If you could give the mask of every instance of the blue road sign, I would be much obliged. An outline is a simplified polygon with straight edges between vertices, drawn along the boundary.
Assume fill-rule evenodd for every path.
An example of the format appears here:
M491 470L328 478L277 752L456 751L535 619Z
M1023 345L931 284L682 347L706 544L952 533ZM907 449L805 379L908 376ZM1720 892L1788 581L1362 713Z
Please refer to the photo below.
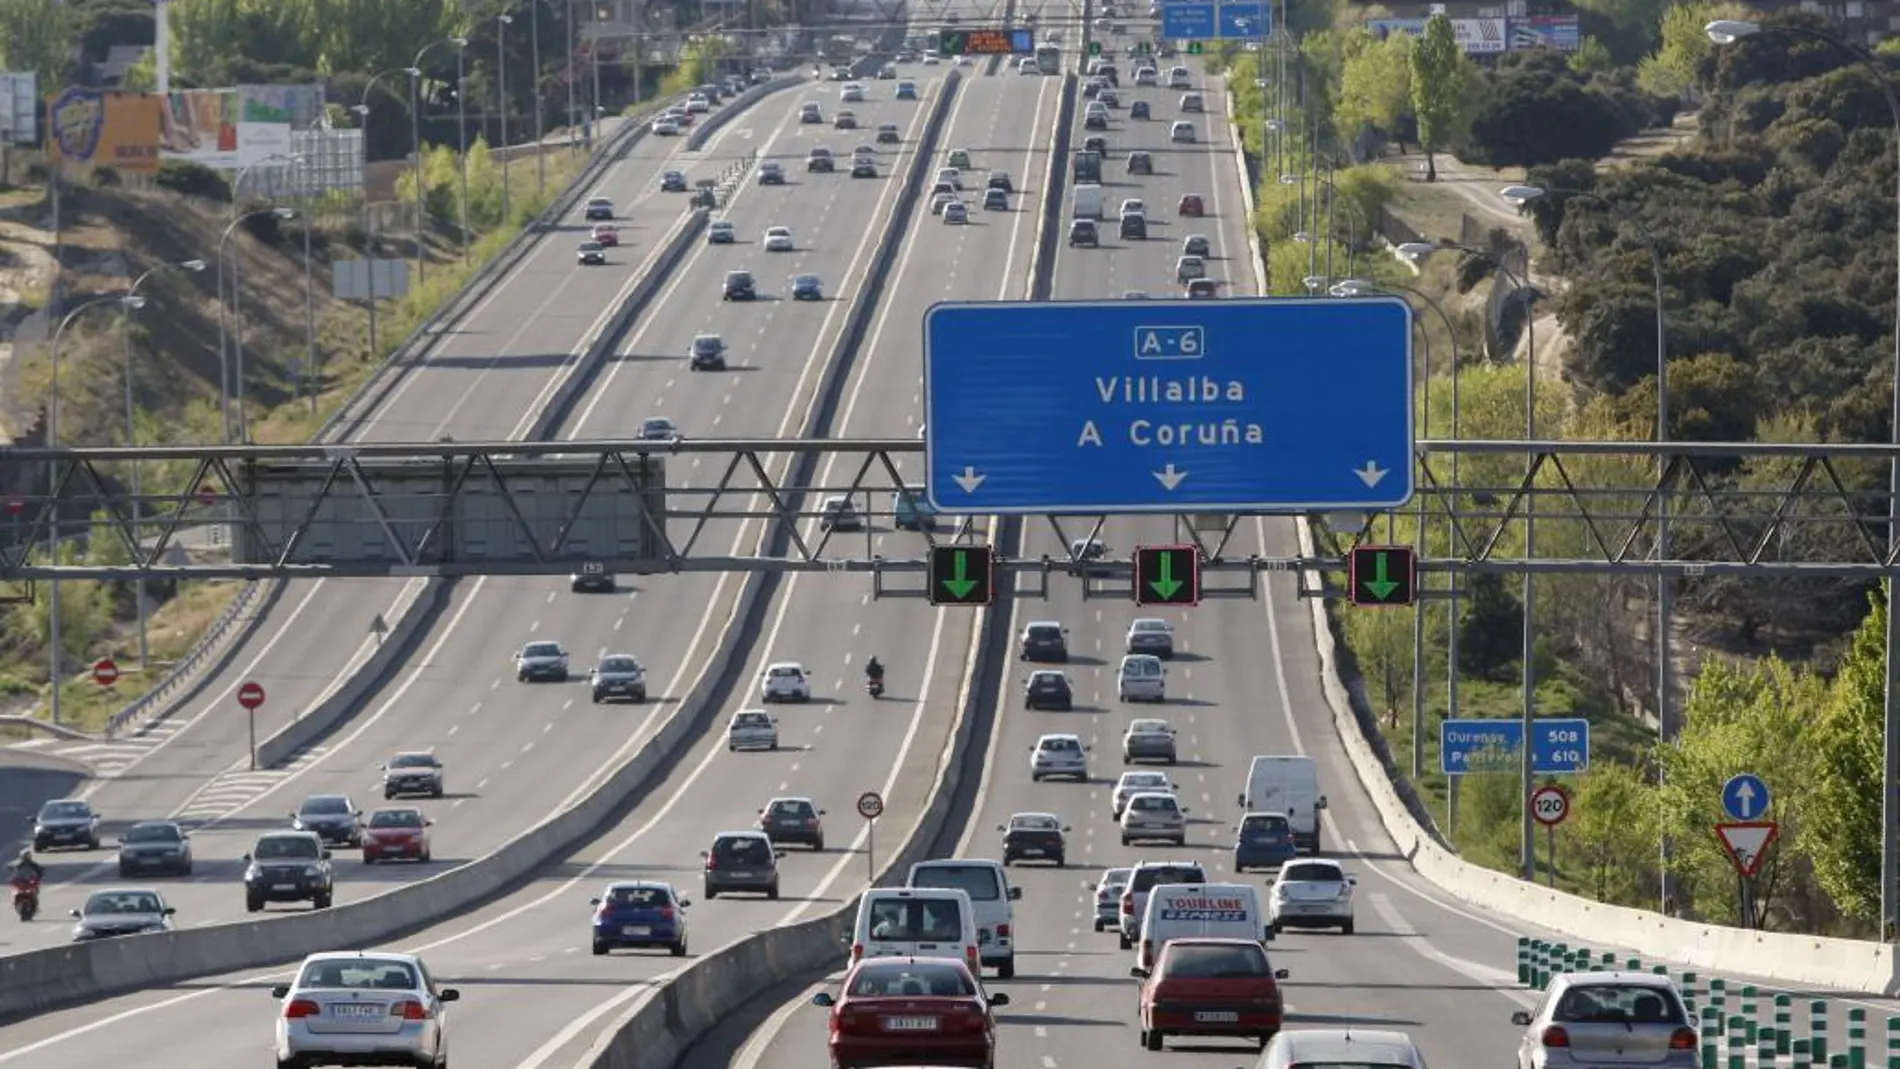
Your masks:
M1210 0L1167 0L1162 5L1161 31L1163 38L1173 40L1201 40L1214 38L1217 27L1216 4Z
M1765 782L1759 777L1751 773L1740 773L1725 782L1722 791L1722 803L1725 811L1731 819L1742 822L1757 821L1769 810L1771 794Z
M1440 735L1441 773L1448 776L1517 768L1523 737L1523 723L1516 719L1449 719L1442 722ZM1589 721L1579 718L1533 720L1532 764L1534 773L1547 775L1580 773L1589 769Z
M927 311L924 328L927 497L940 512L961 514L1189 512L1383 511L1400 507L1414 495L1412 313L1397 297L1348 299L1243 298L1208 300L941 303Z
M1269 17L1264 14L1262 3L1255 0L1247 2L1227 3L1220 4L1218 15L1219 36L1224 39L1265 37L1271 32Z

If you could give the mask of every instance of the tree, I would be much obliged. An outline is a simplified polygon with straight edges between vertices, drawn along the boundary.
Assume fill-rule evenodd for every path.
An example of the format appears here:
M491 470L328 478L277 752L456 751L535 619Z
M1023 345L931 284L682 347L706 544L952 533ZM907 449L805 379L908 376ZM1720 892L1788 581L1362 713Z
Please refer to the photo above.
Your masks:
M1406 130L1413 122L1411 74L1413 39L1409 34L1392 34L1382 41L1368 40L1343 63L1335 123L1348 138L1362 126L1370 126L1394 138L1403 151Z
M1459 670L1461 674L1479 679L1495 681L1504 677L1512 664L1520 660L1523 613L1522 603L1505 589L1504 577L1493 573L1477 573L1468 579L1465 615L1459 625Z
M1418 136L1427 160L1427 181L1436 181L1435 151L1460 137L1469 108L1471 81L1469 63L1456 42L1450 20L1443 15L1435 15L1427 21L1423 37L1412 46L1410 52L1410 77L1413 109L1418 125Z
M1413 669L1412 612L1372 608L1346 613L1345 623L1349 644L1359 660L1359 672L1366 685L1368 700L1390 729L1397 726L1400 710L1410 698Z
M1800 846L1813 860L1815 879L1846 915L1877 922L1880 907L1881 811L1884 717L1886 601L1879 596L1869 596L1869 610L1839 668L1811 738L1815 804L1800 832Z
M1649 878L1648 866L1632 864L1632 860L1653 855L1658 841L1654 787L1638 767L1611 761L1597 762L1578 782L1571 815L1558 833L1565 855L1559 867L1576 876L1585 894L1599 901L1633 907L1653 904L1653 880Z
M75 57L77 25L72 6L59 0L0 0L0 70L36 72L41 93L56 93L65 84L67 73Z

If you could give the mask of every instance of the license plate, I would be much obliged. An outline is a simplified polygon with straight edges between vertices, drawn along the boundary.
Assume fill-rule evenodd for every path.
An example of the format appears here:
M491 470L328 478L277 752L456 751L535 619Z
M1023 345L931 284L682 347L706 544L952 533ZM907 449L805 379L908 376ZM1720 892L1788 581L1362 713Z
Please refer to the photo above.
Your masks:
M651 934L651 929L647 926L623 926L623 934L627 936L638 937L644 937Z
M898 1032L936 1031L939 1027L939 1018L928 1016L899 1016L882 1018L885 1031Z
M1298 912L1305 914L1322 914L1328 911L1328 907L1321 905L1303 905L1298 907Z
M293 891L297 888L295 884L288 883L272 884L272 890L277 891Z
M1197 1011L1194 1016L1196 1023L1238 1023L1238 1013L1234 1011Z
M742 871L735 871L728 874L731 878L738 879L748 879L752 878L754 874Z
M1022 849L1022 853L1027 856L1032 855L1040 856L1044 853L1043 849L1038 847L1026 847Z
M344 1003L332 1006L333 1016L349 1018L370 1018L381 1016L385 1011L383 1006L371 1004Z

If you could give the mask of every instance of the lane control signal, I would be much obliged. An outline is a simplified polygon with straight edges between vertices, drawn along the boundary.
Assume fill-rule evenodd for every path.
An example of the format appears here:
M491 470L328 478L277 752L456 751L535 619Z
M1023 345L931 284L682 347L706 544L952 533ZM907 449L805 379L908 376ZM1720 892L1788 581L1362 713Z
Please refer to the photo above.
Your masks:
M1136 604L1144 606L1155 605L1194 606L1200 601L1200 552L1195 545L1170 545L1166 546L1138 546L1135 551L1134 592Z
M994 571L993 548L988 545L940 545L932 548L928 573L929 599L933 605L987 606L992 603L994 590Z
M1390 545L1361 545L1352 548L1349 558L1349 600L1354 606L1373 607L1398 607L1414 605L1416 599L1417 562L1413 547Z

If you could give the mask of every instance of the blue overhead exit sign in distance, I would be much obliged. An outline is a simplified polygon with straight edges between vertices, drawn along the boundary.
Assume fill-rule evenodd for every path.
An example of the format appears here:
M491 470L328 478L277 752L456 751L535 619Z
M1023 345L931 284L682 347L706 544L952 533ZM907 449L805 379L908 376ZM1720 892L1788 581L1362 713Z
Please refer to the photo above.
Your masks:
M941 511L964 514L1220 511L1381 511L1403 506L1414 494L1412 312L1402 299L1376 298L942 303L925 313L926 496Z

